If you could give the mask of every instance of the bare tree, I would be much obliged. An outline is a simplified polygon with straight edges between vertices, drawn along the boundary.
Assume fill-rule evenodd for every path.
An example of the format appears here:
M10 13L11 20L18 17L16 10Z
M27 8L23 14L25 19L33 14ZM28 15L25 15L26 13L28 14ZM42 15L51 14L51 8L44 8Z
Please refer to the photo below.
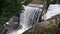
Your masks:
M41 13L39 21L41 22L42 20L42 16L44 16L44 13L45 15L49 6L49 0L44 0L43 7L43 9ZM38 30L39 28L35 26L34 25L35 30L34 28L35 34L38 34Z
M43 7L43 9L40 16L39 21L40 23L42 20L42 15L43 17L46 13L50 3L49 4L50 0L44 0Z

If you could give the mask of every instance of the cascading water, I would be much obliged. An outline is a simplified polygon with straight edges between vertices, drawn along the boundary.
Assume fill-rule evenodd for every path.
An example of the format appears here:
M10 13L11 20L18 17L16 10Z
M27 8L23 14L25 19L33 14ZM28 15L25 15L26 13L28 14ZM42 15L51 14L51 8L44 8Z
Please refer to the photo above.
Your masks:
M8 34L21 34L32 27L33 24L37 23L37 19L40 13L41 13L39 8L35 8L37 7L33 8L35 7L24 6L24 10L20 15L20 21L21 29L20 29L16 31L11 32Z
M55 16L56 15L60 14L60 4L50 4L46 14L44 16L44 20L50 19L51 18Z
M20 15L20 25L22 26L20 30L19 28L19 30L8 33L9 34L21 34L32 27L32 25L36 24L37 22L38 16L40 15L41 11L42 10L38 8L41 7L41 5L37 8L36 9L35 5L31 7L29 7L31 4L28 6L24 6L24 10ZM60 6L60 5L55 5L57 4L53 5L50 5L48 9L48 11L44 17L44 20L46 20L57 14L60 14L59 10ZM51 12L52 10L52 14ZM42 7L43 7L44 6L42 6Z
M24 13L22 13L21 17L24 14L24 18L22 17L21 18L23 18L23 20L21 19L23 21L20 23L22 25L22 29L16 32L19 32L18 34L20 34L32 27L33 24L33 25L37 23L37 20L40 13L41 13L41 10L37 8L33 8L33 7L25 6L24 8L25 8L25 10ZM45 16L46 17L44 20L46 19L46 20L52 18L54 16L58 14L60 14L59 10L60 11L59 8L60 8L60 5L56 4L55 5L51 5L49 6L48 11ZM52 14L51 11L52 11ZM49 10L49 9L51 9ZM22 32L20 33L20 32Z

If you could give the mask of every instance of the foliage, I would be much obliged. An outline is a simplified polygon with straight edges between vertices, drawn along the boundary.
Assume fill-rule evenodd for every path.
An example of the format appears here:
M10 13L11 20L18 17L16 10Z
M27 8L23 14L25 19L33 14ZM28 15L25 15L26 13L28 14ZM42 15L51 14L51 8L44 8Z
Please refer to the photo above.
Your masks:
M33 1L31 0L25 0L24 3L24 5L27 5Z
M60 34L60 28L56 26L50 26L52 27L45 28L41 28L38 30L38 34ZM30 31L23 33L25 34L35 34L33 31L29 32Z
M8 19L12 16L18 15L21 11L22 10L22 6L20 2L20 0L4 0L0 1L1 2L0 7L0 26L3 25L7 20L8 22Z

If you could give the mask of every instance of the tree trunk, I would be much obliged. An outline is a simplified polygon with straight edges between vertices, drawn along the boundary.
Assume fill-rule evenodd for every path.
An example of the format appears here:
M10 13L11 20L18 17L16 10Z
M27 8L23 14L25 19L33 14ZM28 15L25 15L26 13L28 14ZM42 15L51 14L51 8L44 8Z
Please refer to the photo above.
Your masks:
M40 16L39 21L40 23L42 20L42 15L43 17L46 13L49 6L49 1L51 0L44 0L43 9Z

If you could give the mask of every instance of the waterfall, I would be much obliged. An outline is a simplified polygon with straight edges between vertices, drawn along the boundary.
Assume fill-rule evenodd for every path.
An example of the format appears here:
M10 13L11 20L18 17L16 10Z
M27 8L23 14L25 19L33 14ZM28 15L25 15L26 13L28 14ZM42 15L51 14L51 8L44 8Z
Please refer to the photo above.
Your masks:
M39 8L34 7L24 6L24 9L20 15L20 25L22 26L21 29L20 29L16 31L11 32L8 34L21 34L32 27L33 25L37 23L37 19L40 13L41 13Z
M50 4L46 14L44 16L44 20L50 19L51 18L55 16L56 15L60 14L60 4Z
M39 7L37 5L32 6L32 5L30 4L29 6L23 6L24 7L24 9L20 15L20 25L21 25L21 28L19 30L14 31L7 34L21 34L29 29L35 24L37 23L38 18L41 12L41 7L43 7L43 6L39 5ZM56 14L60 14L59 10L60 11L60 9L59 8L60 8L60 5L51 5L49 6L48 11L47 13L44 15L44 20L46 20L52 17L52 16L55 16ZM53 11L51 12L51 11ZM31 6L30 5L31 5ZM37 7L38 7L38 8ZM59 7L59 8L58 8Z

